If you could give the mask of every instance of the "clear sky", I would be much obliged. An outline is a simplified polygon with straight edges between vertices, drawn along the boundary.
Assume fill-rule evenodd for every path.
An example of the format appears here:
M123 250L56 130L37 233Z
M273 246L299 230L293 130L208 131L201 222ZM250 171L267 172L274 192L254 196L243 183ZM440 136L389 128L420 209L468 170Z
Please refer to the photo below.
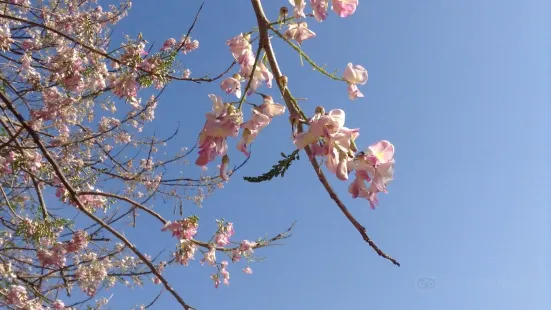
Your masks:
M240 177L261 175L280 159L279 153L293 151L287 117L276 118L253 145L253 158L228 184L208 199L200 210L189 203L184 212L197 213L203 222L199 237L210 238L216 215L234 222L237 240L277 234L297 220L293 236L279 246L257 251L267 260L253 265L254 275L241 274L242 265L230 266L231 286L213 289L210 267L201 267L197 260L188 267L171 267L167 277L188 303L199 309L277 309L486 310L551 309L549 165L550 3L544 0L380 1L361 0L355 15L343 20L332 13L324 23L308 22L317 37L304 43L304 49L316 62L341 71L348 62L361 64L369 70L369 82L361 88L366 98L352 102L347 99L346 85L326 79L306 65L302 67L298 56L285 44L275 43L276 54L294 95L309 98L302 103L305 111L312 112L317 105L346 110L348 126L362 128L357 144L363 148L380 139L388 139L396 145L396 176L377 211L370 210L367 201L350 199L346 189L349 183L330 178L337 192L380 247L403 263L399 268L376 255L328 197L305 158L295 163L284 178L261 184L248 184ZM219 72L233 60L224 41L256 25L250 1L212 1L207 2L192 37L200 41L200 49L184 57L194 76ZM222 94L219 85L174 84L162 95L154 128L159 135L173 131L179 121L181 130L171 150L193 145L211 105L207 93ZM134 36L139 32L158 46L168 37L177 37L186 32L201 1L136 1L128 18L114 31ZM159 223L143 220L141 230L124 230L144 252L174 247L176 240L160 232ZM135 304L147 303L161 288L149 284L126 297L115 289L112 309L126 309ZM270 19L276 20L279 7L289 1L266 0L264 5ZM166 292L153 309L176 309L176 305ZM170 217L173 206L158 201L156 207ZM230 155L234 164L242 158L232 142ZM419 279L432 279L433 288L420 288ZM277 102L283 102L276 89L259 91L273 95Z

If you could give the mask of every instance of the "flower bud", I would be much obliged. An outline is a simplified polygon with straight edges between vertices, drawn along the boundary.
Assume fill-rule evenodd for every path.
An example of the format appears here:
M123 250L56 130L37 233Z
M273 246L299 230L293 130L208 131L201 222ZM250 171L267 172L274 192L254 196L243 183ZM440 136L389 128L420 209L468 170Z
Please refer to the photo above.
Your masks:
M353 139L350 139L350 150L354 152L358 151L357 150L357 147Z
M223 164L229 164L230 160L228 155L227 154L223 156L222 161Z
M242 78L240 74L237 73L232 76L232 77L237 80L240 81L241 81Z
M288 80L287 76L281 76L278 80L278 81L280 85L280 87L285 88L286 88L288 84Z
M234 106L230 104L226 104L227 106L227 113L229 114L233 114L235 111L236 110Z
M242 137L246 139L252 134L251 130L249 128L245 128L243 131Z
M318 106L317 108L316 106L315 112L316 114L320 114L325 115L325 110L322 106Z
M280 9L280 16L284 17L285 16L286 16L288 12L288 8L284 6L283 5Z
M220 179L221 177L224 181L228 181L229 179L229 178L226 171L230 160L229 161L229 157L226 153L226 155L224 155L222 159L222 163L220 167Z

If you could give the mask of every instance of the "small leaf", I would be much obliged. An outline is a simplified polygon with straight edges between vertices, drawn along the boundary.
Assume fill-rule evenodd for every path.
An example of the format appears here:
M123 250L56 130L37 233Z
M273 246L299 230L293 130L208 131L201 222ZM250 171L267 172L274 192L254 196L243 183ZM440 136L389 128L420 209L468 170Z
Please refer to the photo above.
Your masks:
M272 166L272 169L266 173L260 176L254 177L244 177L244 180L253 183L258 183L271 180L272 179L279 176L284 177L285 173L290 166L293 161L298 159L299 150L297 149L287 156L283 153L280 154L285 158L279 161L278 164Z

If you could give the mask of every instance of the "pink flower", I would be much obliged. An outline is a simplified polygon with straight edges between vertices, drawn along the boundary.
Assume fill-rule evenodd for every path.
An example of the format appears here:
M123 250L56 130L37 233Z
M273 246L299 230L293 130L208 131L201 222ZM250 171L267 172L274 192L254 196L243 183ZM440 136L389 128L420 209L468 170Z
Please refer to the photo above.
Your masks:
M308 145L315 143L321 137L336 133L339 129L343 127L345 119L345 112L340 109L335 109L324 115L316 114L309 122L309 126L308 131L303 132L299 134L295 137L294 142L295 146L299 149L301 149Z
M221 264L220 275L221 275L223 279L223 283L226 285L229 285L230 274L227 270L228 262L226 261L222 261Z
M18 285L11 285L8 290L6 296L5 295L6 302L8 305L12 305L17 308L21 308L25 307L25 303L27 302L28 298L27 292L25 287Z
M312 31L307 28L307 23L305 22L301 22L299 23L289 23L288 25L288 29L285 33L285 37L290 40L291 39L292 39L296 40L299 45L301 45L303 41L316 36L316 34Z
M345 68L343 76L345 80L352 84L358 84L362 85L366 84L366 83L368 79L368 73L366 69L362 66L360 65L353 65L352 63L348 63L346 68Z
M348 97L350 100L354 100L358 98L363 98L364 96L358 88L356 84L348 84Z
M294 9L294 16L297 18L305 18L305 14L304 11L306 4L305 0L289 0L290 4L293 5Z
M259 129L254 130L248 129L250 128L245 128L243 131L242 137L241 138L237 144L237 149L247 156L247 157L251 155L250 154L247 149L248 145L250 145L258 135L259 133Z
M262 104L252 110L253 114L249 120L245 123L241 124L241 128L244 128L241 140L237 143L237 148L247 156L249 156L247 146L256 138L260 131L270 123L273 117L283 114L286 110L285 106L275 103L274 102L272 96L265 96Z
M260 106L257 107L257 110L261 113L267 116L271 119L276 116L278 116L284 114L286 110L285 106L280 104L274 103L273 98L270 96L265 96L263 102Z
M181 51L182 51L183 54L186 54L195 50L198 48L199 48L199 41L197 40L191 40L191 37L188 36L187 38L185 37L181 40L180 44L182 47Z
M353 183L349 186L349 191L353 198L364 198L368 200L372 209L374 209L378 203L377 194L380 192L387 193L387 185L393 180L394 174L394 146L386 140L382 140L368 147L365 152L361 153L356 159L349 163L349 169L356 171L356 178ZM369 188L364 182L369 182Z
M242 122L242 113L236 110L232 105L223 103L222 99L218 96L211 94L209 96L213 104L212 112L207 113L206 118L207 119L199 138L199 155L195 165L202 166L215 159L217 155L224 156L227 151L227 147L226 138L230 136L237 136Z
M242 67L241 74L246 77L252 79L249 92L247 93L250 95L259 87L262 82L265 82L267 87L271 89L272 85L273 75L263 63L259 62L255 68L254 74L252 71L253 65L252 63L249 67Z
M230 243L229 239L233 236L234 232L233 227L233 223L228 223L224 226L220 226L219 229L215 235L215 243L221 246L224 246Z
M81 230L76 232L75 232L70 242L66 244L65 245L65 250L69 253L73 253L81 250L86 248L88 245L88 235L86 231Z
M207 251L204 255L204 257L201 261L201 263L207 262L209 265L214 266L216 263L216 248L212 247L211 247L208 252Z
M378 142L371 145L365 150L365 154L370 161L374 163L374 166L381 164L387 163L393 160L394 152L394 148L393 144L386 140L382 140Z
M65 309L65 306L64 302L58 299L59 300L56 300L53 304L53 306L54 310L61 310Z
M212 279L214 283L214 287L217 288L219 287L220 283L220 278L218 274L213 274L212 276L211 274L211 279Z
M326 138L326 148L328 149L326 162L326 166L330 172L335 173L340 180L348 180L348 162L350 161L351 145L354 140L359 136L359 129L350 129L345 127L341 127L338 132L333 135Z
M224 180L224 181L228 181L229 179L228 175L227 174L227 170L229 163L229 158L227 154L225 155L224 155L222 159L222 163L220 167L220 178Z
M180 246L181 250L177 251L175 257L177 262L185 266L187 266L188 265L190 260L194 260L194 256L197 249L197 245L190 240L181 240Z
M176 40L174 38L170 38L166 40L160 50L163 51L165 51L171 49L176 44Z
M236 74L232 77L227 78L223 81L222 82L220 86L222 90L226 92L228 94L235 94L237 98L240 98L242 93L241 92L241 87L240 76Z
M319 22L321 22L327 18L328 2L328 0L310 0L310 1L315 19Z
M340 17L347 17L352 15L355 11L357 6L358 6L359 2L358 0L332 0L332 10Z
M365 97L359 90L356 84L363 85L367 83L368 78L368 74L367 70L363 67L359 65L353 65L352 63L348 63L347 67L345 69L343 76L346 81L347 81L348 85L348 95L350 100L356 100L354 99Z
M251 274L253 273L252 269L248 266L242 270L245 274Z
M160 231L165 231L169 230L172 231L172 236L175 236L181 240L187 240L192 239L197 233L198 224L196 220L192 217L188 217L187 219L179 220L174 222L168 221Z
M247 51L251 51L251 46L249 42L250 36L244 36L242 33L237 36L229 40L225 43L229 46L233 56L236 60Z

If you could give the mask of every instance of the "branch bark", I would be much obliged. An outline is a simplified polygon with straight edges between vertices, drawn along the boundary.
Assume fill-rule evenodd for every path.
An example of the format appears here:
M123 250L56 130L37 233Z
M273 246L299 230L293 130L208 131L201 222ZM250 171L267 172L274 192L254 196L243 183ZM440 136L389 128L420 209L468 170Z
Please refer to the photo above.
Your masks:
M260 0L251 0L257 19L260 37L260 44L266 53L270 67L287 107L292 115L302 115L303 113L297 105L295 100L290 93L287 85L282 85L282 74L276 59L268 34L270 27L270 23L265 14ZM305 150L310 159L310 162L319 180L331 198L347 218L361 235L364 241L368 243L378 255L390 261L396 266L400 266L399 262L381 250L369 236L365 227L359 223L346 207L332 188L317 161L312 155L312 151L309 146L305 146ZM298 129L299 133L303 131L303 126L299 122Z

